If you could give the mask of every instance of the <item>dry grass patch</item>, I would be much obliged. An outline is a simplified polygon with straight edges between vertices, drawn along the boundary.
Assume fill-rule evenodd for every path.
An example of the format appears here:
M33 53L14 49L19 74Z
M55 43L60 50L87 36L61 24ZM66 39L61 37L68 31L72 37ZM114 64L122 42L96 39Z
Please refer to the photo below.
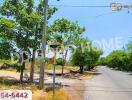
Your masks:
M52 92L48 92L47 96L48 96L46 100L71 100L71 98L69 94L63 89L58 89L60 90L57 90L54 97L53 98L53 93Z
M71 100L71 97L66 93L64 89L59 89L58 91L57 89L54 97L52 92L45 92L38 90L33 93L33 100Z

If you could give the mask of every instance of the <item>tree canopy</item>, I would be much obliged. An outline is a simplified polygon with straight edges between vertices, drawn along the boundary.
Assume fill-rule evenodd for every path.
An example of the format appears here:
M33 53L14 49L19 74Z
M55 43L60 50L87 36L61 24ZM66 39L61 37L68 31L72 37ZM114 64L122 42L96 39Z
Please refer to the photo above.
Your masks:
M97 48L93 45L91 41L88 40L83 38L82 40L84 41L80 41L78 44L80 43L80 45L78 45L76 49L74 51L71 58L71 61L73 65L81 67L80 68L80 72L83 73L84 67L87 67L89 71L90 70L93 69L93 68L96 64L100 57L103 53L103 51L101 49Z

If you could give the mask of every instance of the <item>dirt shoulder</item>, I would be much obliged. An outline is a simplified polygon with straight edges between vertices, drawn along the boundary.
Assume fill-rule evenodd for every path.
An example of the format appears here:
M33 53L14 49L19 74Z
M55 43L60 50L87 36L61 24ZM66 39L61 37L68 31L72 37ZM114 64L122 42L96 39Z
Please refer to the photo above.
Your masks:
M69 81L69 83L67 83L67 86L66 84L64 88L66 91L70 96L72 100L83 100L84 91L85 87L84 82L83 80L71 80L73 81Z
M69 100L79 100L83 100L85 87L85 80L84 79L80 80L81 79L71 79L61 78L63 79L59 78L60 82L64 85L63 89L65 90L68 95L70 95L70 97L71 99ZM17 79L19 79L19 77L20 73L8 71L1 70L0 73L0 77L9 77ZM70 99L68 99L66 99L68 100Z
M9 77L17 79L19 79L20 75L20 73L8 71L0 70L0 77Z

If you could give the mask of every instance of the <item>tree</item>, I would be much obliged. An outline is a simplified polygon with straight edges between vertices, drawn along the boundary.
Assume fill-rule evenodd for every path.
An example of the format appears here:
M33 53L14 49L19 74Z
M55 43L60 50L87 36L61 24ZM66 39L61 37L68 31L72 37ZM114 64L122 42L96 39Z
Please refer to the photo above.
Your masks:
M129 56L129 68L132 72L132 41L130 41L127 45L128 54ZM131 37L131 39L132 39L132 38Z
M103 53L103 51L99 48L98 48L93 45L91 44L93 43L89 43L89 46L85 49L85 53L86 59L85 57L86 61L86 66L89 66L87 67L89 71L94 68L94 65L95 67L100 57Z
M13 20L7 19L3 17L0 17L0 38L6 40L11 41L15 38L14 29L16 25L16 24Z
M15 37L14 30L13 30L16 24L15 23L13 20L9 20L4 18L5 17L0 17L0 58L3 59L10 59L10 54L11 56L10 52L11 54L11 49L13 48L13 44L12 41Z
M113 51L112 53L108 55L106 59L107 59L107 65L112 68L120 70L127 70L125 71L129 70L129 60L130 62L129 58L128 53L122 50L116 50L118 51Z
M11 52L12 46L9 42L2 40L0 42L0 59L10 59L11 55Z
M59 65L64 66L65 62L66 61L62 58L58 58L56 62L58 66Z
M72 46L70 45L74 45L74 39L78 38L76 37L81 37L82 34L85 30L85 28L78 25L78 24L76 21L75 23L70 21L71 20L64 19L66 18L60 18L62 19L58 19L54 21L53 25L51 25L52 31L53 34L52 34L51 38L56 39L56 40L64 45L65 52L64 57L64 61L66 61L69 48ZM66 64L63 64L62 69L62 74L63 76L64 65Z
M71 61L73 65L81 67L80 68L80 73L83 73L85 65L86 67L87 65L89 70L93 68L97 62L101 54L103 53L101 49L97 48L94 46L92 44L89 40L82 38L82 40L81 38L79 42L78 40L78 44L76 45L78 45L71 58Z
M131 53L132 53L132 41L129 41L129 42L126 46L127 51Z
M98 65L103 65L103 66L107 65L106 57L101 57L98 62Z
M57 37L54 37L54 34L58 35L59 37L60 35L60 41L61 39L60 43L61 41L64 45L65 49L65 61L67 57L68 47L66 46L73 45L73 40L78 37L82 35L82 34L85 30L85 28L78 25L78 24L76 21L75 23L70 21L71 20L68 20L64 18L61 19L58 19L54 21L53 25L51 25L52 30L53 28L52 34L53 32L53 37L55 38Z
M71 61L73 65L81 67L80 68L80 73L83 73L84 67L86 65L85 54L82 52L81 51L80 49L82 49L78 47L75 52L74 52L72 56Z
M30 81L33 82L34 72L35 57L35 53L38 47L39 49L41 45L42 35L42 31L43 17L45 12L42 10L44 9L43 4L43 0L40 0L38 5L37 6L34 2L34 0L4 0L2 6L0 8L0 12L3 16L7 16L7 17L11 16L13 19L16 25L15 29L14 27L15 32L14 32L15 36L14 42L17 44L17 48L22 49L28 51L30 51L32 53L31 68L30 77ZM53 7L54 8L49 8L48 20L53 14L54 14L57 9ZM10 36L14 36L14 35L10 35Z
M124 50L118 50L114 51L108 55L105 59L105 64L109 66L107 67L109 67L113 68L117 70L128 71L132 71L132 43L130 40L129 42L126 46Z

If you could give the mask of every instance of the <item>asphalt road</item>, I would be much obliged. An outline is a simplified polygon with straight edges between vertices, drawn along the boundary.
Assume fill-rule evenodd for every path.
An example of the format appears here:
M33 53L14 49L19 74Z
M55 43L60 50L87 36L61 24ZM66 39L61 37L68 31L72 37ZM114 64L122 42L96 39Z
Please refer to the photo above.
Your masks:
M130 73L118 71L113 70L103 66L97 68L99 73L100 73L99 75L95 75L93 79L86 81L85 82L85 87L84 100L132 100L132 75L130 75Z

